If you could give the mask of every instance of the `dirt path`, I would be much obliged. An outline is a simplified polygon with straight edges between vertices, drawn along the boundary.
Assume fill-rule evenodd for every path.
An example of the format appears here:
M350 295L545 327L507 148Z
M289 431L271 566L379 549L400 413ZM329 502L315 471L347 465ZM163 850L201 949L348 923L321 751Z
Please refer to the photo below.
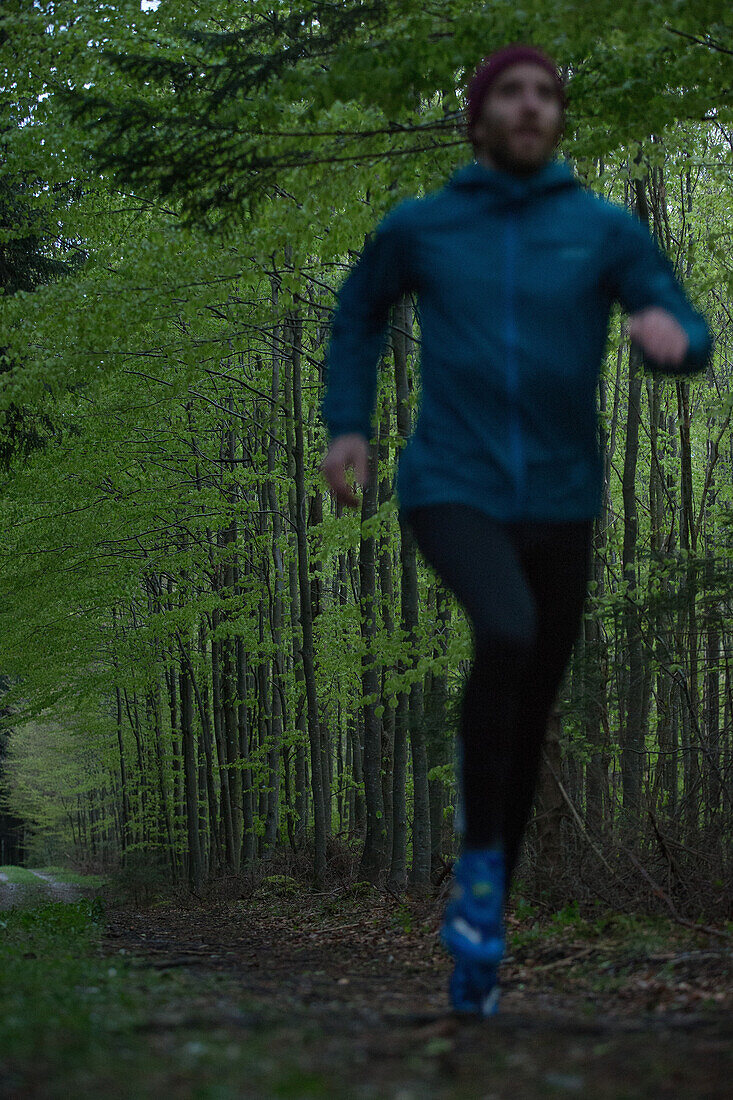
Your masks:
M29 869L31 873L41 880L46 885L46 889L53 900L65 902L72 902L78 900L82 895L80 890L72 884L61 882L54 879L51 875L47 873Z
M450 1015L446 991L448 963L438 944L435 913L416 920L396 903L338 912L297 898L274 899L263 896L215 905L140 911L118 910L109 922L106 950L136 956L138 964L185 974L194 993L150 1025L162 1049L184 1030L201 1039L212 1034L266 1034L269 1056L328 1079L328 1096L413 1098L538 1097L571 1094L601 1098L728 1097L733 1069L732 975L730 945L693 941L644 950L624 936L616 945L576 942L564 932L517 949L504 968L502 1014L491 1022L465 1022Z
M24 867L24 870L35 876L40 882L36 883L16 883L10 882L6 873L0 872L0 910L35 905L41 900L50 900L66 902L72 902L79 899L82 895L79 889L71 884L60 882L47 873Z

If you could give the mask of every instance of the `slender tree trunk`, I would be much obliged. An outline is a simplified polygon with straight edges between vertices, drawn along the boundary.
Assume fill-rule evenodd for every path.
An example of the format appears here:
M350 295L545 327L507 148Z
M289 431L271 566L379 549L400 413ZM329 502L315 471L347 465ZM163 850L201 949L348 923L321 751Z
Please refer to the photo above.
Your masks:
M361 628L363 646L362 667L363 718L365 731L364 738L363 770L366 807L366 833L359 874L372 881L376 880L384 863L386 835L380 776L381 754L381 725L376 710L379 697L380 675L375 656L375 642L377 629L375 539L373 534L366 537L362 534L359 557ZM364 490L362 504L362 525L376 513L377 448L372 444L370 451L368 483Z
M259 821L258 836L258 854L262 857L264 836L261 832L262 826L266 821L269 795L269 776L267 769L271 739L270 693L271 678L270 673L271 662L269 657L260 658L256 671L255 680L257 687L257 704L258 760L265 763L264 769L260 766L258 789L258 817ZM261 598L259 602L258 614L259 636L259 650L261 654L266 653L266 626L267 610L265 599Z
M431 860L430 811L427 756L424 727L423 686L419 680L412 684L409 699L409 727L413 785L413 827L412 864L409 883L418 892L424 892L429 886ZM402 624L407 636L407 643L413 664L417 659L418 599L417 548L410 530L406 529L402 541L403 550L402 567Z
M280 442L279 435L280 357L278 346L272 360L271 410L269 430L267 495L271 519L272 543L272 559L274 574L274 588L272 599L271 625L273 656L271 707L272 735L268 755L269 788L264 840L265 852L272 852L277 841L280 813L280 757L282 749L282 721L281 692L284 673L282 660L285 580L285 572L282 548L283 541L282 518L278 496L276 477L279 471L277 449Z
M383 710L381 718L382 739L381 750L381 774L382 796L386 832L385 858L392 852L393 808L393 763L395 724L395 710L386 696L386 681L391 668L382 667L380 693ZM392 547L394 540L389 531L380 535L378 542L378 567L381 602L382 632L388 638L392 638L394 631L393 610L395 599L392 564ZM389 437L390 429L390 401L385 397L381 405L378 462L383 474L379 482L378 507L386 506L392 495L390 479L387 473L390 453Z
M173 878L176 878L175 849L169 799L169 794L165 774L165 765L162 746L161 722L159 701L155 693L149 692L146 697L146 705L149 722L153 730L157 780L161 815L164 823L168 846L167 856L170 862Z
M428 766L430 770L448 765L452 754L452 737L447 725L447 704L448 688L446 672L435 671L430 673L426 689L425 713L426 718ZM439 777L429 781L431 851L431 869L435 869L441 865L444 847L444 815L446 804L446 787L443 778ZM451 618L450 595L446 587L438 581L432 590L435 605L436 627L433 656L445 666Z
M694 829L698 821L699 797L701 780L700 763L699 727L697 710L698 700L698 636L696 602L697 586L696 556L697 542L692 477L691 432L691 412L689 398L689 382L677 381L677 388L680 440L681 484L680 545L687 555L686 582L680 612L680 644L687 642L686 663L688 671L686 683L681 685L682 726L685 784L683 812L689 825Z
M538 784L536 825L538 850L537 865L543 887L548 891L552 890L560 875L562 867L562 846L561 827L566 811L565 803L556 780L562 773L562 759L560 742L561 722L558 710L554 710L549 719L544 751L547 764L541 768Z
M115 690L116 702L116 722L117 740L120 765L120 772L122 799L121 841L122 863L124 867L129 839L130 808L129 803L128 785L125 760L122 730L122 704L120 688L116 686Z
M297 535L301 625L303 638L302 651L308 713L308 725L311 754L311 776L315 834L314 855L314 881L317 886L322 884L326 863L326 835L321 758L321 742L316 681L309 576L306 514L305 457L304 453L301 366L301 323L299 317L292 317L289 329L292 347L293 408L295 438L296 530Z
M359 710L354 718L350 718L347 726L351 747L351 756L353 776L355 787L350 820L350 835L361 839L364 835L366 827L366 813L364 793L363 762L363 712Z
M627 816L637 819L641 806L644 751L643 714L644 680L643 654L637 573L638 518L636 494L636 476L638 457L642 386L640 353L632 344L629 353L629 386L625 452L622 485L624 511L623 572L627 587L624 605L624 620L628 658L628 677L622 752L623 803ZM644 181L634 181L637 213L646 225L649 221Z
M220 642L212 636L211 648L212 687L214 731L220 780L220 804L221 818L223 825L226 863L229 869L234 870L236 865L233 817L230 790L230 773L226 748L221 698ZM218 611L213 612L213 626L215 631L218 625Z
M411 690L407 688L399 692L395 717L393 772L393 838L389 878L393 887L398 890L405 887L407 875L407 815L406 798L408 737L411 717L416 717L417 704L411 709ZM398 672L403 675L414 660L414 625L417 607L416 549L411 533L400 515L401 629L409 647L409 657L398 662ZM407 350L408 310L404 301L395 308L392 342L394 352L397 431L402 440L409 439L411 428ZM418 868L426 882L429 877L429 846L424 843L424 823L427 816L429 825L429 803L425 768L425 784L423 789L418 791L417 800L420 808L419 827L423 827L418 848ZM420 754L418 746L418 771L420 771Z
M193 890L198 891L202 883L202 869L199 833L198 796L196 759L196 747L193 720L193 700L191 680L186 666L182 663L179 673L179 681L181 705L181 727L185 792L185 803L188 844L187 859L189 882Z
M217 867L222 865L224 854L222 848L214 772L212 730L208 702L208 686L204 675L202 689L199 688L198 678L190 665L189 670L191 676L192 686L201 724L201 738L205 759L205 777L208 809L209 825L212 841L212 849L209 862L216 862ZM199 650L201 665L204 669L207 656L207 648L203 626L199 633Z
M333 761L330 716L326 710L319 724L321 743L321 761L324 823L327 837L331 835L332 828L332 786L333 778L332 771ZM322 611L321 573L323 564L316 558L309 563L310 587L310 595L312 622L315 624ZM309 546L320 537L319 529L323 520L322 494L317 487L310 499L310 507L308 513L307 532L313 534L313 538L309 540Z
M242 793L242 861L245 866L250 867L255 858L255 839L252 776L250 764L250 734L247 692L248 659L245 644L241 638L236 640L237 689L238 701L237 715L239 754L243 764L241 789Z
M302 846L306 839L309 809L306 747L308 743L307 712L307 696L304 672L302 630L300 619L299 586L299 563L297 541L297 513L295 451L295 437L293 409L292 357L285 354L283 362L286 415L285 420L288 479L288 504L290 551L288 556L290 615L292 634L292 656L295 685L295 726L298 738L296 748L295 771L295 813L296 819L294 831L296 846Z
M715 543L711 528L712 522L705 525L705 573L708 601L706 613L705 634L704 723L706 749L706 806L709 823L715 818L720 808L722 785L722 776L720 756L720 676L721 644L719 624L719 604L711 602L710 597L715 589ZM715 501L714 491L711 495L711 506Z
M586 770L586 820L590 831L600 836L604 823L604 809L608 811L608 744L607 731L609 727L608 710L608 655L598 612L585 620L582 627L584 636L587 707L585 711L587 741L591 747ZM609 507L611 455L607 421L607 392L606 379L602 376L599 382L599 450L604 466L604 482L600 513L594 525L591 598L601 604L606 589L605 568Z

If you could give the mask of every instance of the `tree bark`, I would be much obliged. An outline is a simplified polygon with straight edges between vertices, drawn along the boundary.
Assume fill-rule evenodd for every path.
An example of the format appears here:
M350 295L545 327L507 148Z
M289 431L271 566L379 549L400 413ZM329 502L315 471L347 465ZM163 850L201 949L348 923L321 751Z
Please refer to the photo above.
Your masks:
M298 568L300 599L300 612L303 641L302 654L308 713L308 726L311 756L311 775L314 822L314 883L318 888L322 884L326 865L326 835L321 757L321 740L318 709L310 592L306 516L305 460L304 452L301 369L301 321L294 315L289 326L292 348L293 408L295 438L296 528L298 552Z
M632 344L629 353L629 388L622 490L624 511L624 533L622 558L624 579L627 587L623 618L627 644L628 675L622 750L623 807L630 819L637 819L641 806L644 747L643 721L644 671L637 570L638 516L636 494L636 475L638 459L642 385L640 351ZM636 180L635 185L636 210L641 220L648 225L649 219L644 182Z
M380 675L376 660L375 645L377 630L375 536L362 534L359 558L362 653L362 681L364 733L363 771L366 808L366 832L359 873L371 881L376 881L384 863L386 832L380 775L381 755L381 725L376 710L379 699ZM374 444L370 447L369 478L362 497L362 525L376 514L377 449Z
M196 891L200 890L202 882L202 869L199 832L198 797L195 736L193 724L193 700L191 679L184 662L179 669L179 682L181 706L181 726L188 848L187 855L188 874L190 886Z

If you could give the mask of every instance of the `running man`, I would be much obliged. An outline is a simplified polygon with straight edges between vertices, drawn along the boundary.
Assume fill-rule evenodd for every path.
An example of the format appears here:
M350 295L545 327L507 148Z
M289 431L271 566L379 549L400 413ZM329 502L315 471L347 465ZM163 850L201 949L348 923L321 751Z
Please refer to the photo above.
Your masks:
M651 367L683 375L705 369L712 347L707 324L690 305L665 258L638 219L582 188L569 166L552 158L564 126L565 89L553 61L534 47L514 44L495 52L479 67L468 88L467 123L475 158L436 193L399 204L380 224L341 290L332 330L323 416L331 442L321 469L337 500L353 507L360 502L345 480L350 467L361 486L367 481L378 365L392 306L404 293L417 295L421 337L421 405L417 425L400 459L396 485L401 523L410 525L422 554L463 605L472 627L474 658L462 705L460 736L465 833L441 936L456 961L449 992L455 1011L488 1016L498 1009L497 969L504 950L504 902L533 800L546 724L581 621L588 577L593 519L599 511L603 482L597 439L596 391L612 305L618 300L629 315L629 333Z

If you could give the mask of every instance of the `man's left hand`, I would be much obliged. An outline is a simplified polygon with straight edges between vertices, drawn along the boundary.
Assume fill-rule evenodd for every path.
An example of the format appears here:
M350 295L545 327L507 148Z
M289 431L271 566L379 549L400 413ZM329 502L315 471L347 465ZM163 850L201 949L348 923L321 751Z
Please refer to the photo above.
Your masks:
M629 334L631 339L640 346L647 357L660 365L681 366L685 359L689 346L689 339L684 329L668 311L658 307L650 307L636 313L629 318Z

